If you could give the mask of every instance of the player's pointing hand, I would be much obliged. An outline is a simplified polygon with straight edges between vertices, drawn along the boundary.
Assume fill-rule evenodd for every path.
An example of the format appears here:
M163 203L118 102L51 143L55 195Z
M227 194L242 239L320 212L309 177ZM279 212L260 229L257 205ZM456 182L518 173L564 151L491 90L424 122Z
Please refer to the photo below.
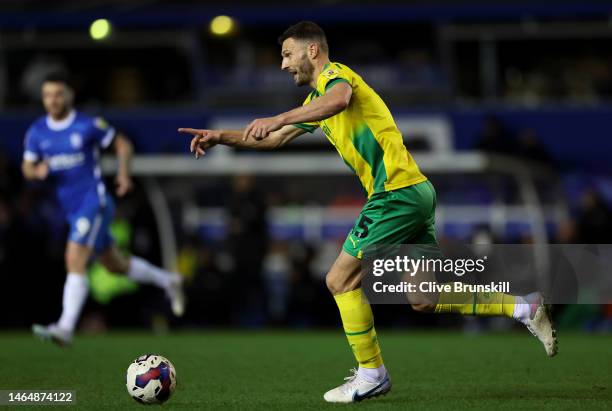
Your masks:
M191 134L193 137L190 144L190 152L195 153L196 159L201 156L205 155L205 151L213 147L219 143L220 139L220 135L219 131L215 130L198 129L188 128L179 128L178 131L182 133Z
M257 140L261 140L267 137L270 132L276 131L283 127L284 123L280 116L271 117L258 119L253 120L247 127L244 132L243 137L243 141L246 141L250 136Z

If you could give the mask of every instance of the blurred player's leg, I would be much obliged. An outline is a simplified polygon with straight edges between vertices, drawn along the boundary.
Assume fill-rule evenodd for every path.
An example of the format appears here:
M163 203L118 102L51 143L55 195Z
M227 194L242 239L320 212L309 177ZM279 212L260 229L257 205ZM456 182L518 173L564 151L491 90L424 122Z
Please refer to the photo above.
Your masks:
M120 274L125 274L130 278L139 283L153 285L163 289L171 300L171 305L173 313L177 316L183 316L185 305L185 300L182 288L182 279L179 274L170 272L157 267L142 258L134 256L128 258L121 254L115 246L113 244L98 256L98 260L108 271Z
M109 271L114 273L126 275L138 283L154 285L164 290L171 301L172 312L177 316L182 316L184 312L185 300L182 290L182 278L179 274L166 271L155 266L143 259L135 256L129 257L124 256L115 245L109 228L114 214L112 207L106 207L103 213L104 217L103 219L102 228L96 238L94 245L97 256L97 260Z
M56 324L52 324L48 326L34 325L33 330L34 334L39 337L52 340L60 345L67 345L71 343L73 334L83 306L88 296L89 290L89 286L86 274L86 270L87 264L92 253L91 249L83 245L69 241L66 249L65 258L66 265L68 272L64 286L63 297L62 312L60 318Z
M352 402L381 395L389 391L391 387L389 376L384 366L374 324L373 314L369 303L360 288L361 270L361 264L360 260L342 251L328 274L326 279L328 287L334 296L339 309L345 333L355 356L359 364L359 369L347 378L347 382L336 388L325 393L324 397L327 402Z

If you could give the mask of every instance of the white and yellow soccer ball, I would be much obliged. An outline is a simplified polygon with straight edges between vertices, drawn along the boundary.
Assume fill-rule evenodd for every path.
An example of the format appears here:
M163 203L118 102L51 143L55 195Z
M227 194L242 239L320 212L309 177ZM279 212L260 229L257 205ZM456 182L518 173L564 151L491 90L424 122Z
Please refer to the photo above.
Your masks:
M127 370L126 388L129 394L133 399L143 404L160 404L168 400L176 388L176 372L172 363L166 358L162 356L153 354L145 354L135 359L130 365Z

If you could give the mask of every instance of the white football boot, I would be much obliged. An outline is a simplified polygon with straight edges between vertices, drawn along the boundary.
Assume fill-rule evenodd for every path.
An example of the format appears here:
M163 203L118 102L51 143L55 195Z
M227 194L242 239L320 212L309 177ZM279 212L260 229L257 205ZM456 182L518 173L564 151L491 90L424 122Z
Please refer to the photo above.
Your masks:
M183 281L182 276L178 274L174 274L167 289L166 288L166 293L171 302L171 308L174 315L181 318L184 314L186 302L186 298L183 289Z
M60 328L55 324L51 324L47 326L36 324L32 325L32 331L35 336L43 340L49 340L60 346L65 347L71 345L73 336L72 332L67 331Z
M544 303L544 299L540 293L534 293L527 296L523 297L530 305L530 318L523 322L527 328L543 345L548 356L552 357L556 355L558 351L557 339L550 311L550 306Z
M335 403L347 403L356 402L386 394L391 390L391 382L388 372L380 382L370 382L359 375L358 370L353 368L351 371L352 375L345 378L345 383L325 393L324 396L325 401Z

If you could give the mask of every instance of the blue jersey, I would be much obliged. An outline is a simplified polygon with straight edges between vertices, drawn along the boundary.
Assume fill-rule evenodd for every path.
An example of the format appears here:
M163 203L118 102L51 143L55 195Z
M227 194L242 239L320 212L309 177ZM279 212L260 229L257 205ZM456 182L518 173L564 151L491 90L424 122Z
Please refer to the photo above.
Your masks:
M101 207L105 206L109 199L103 182L99 163L100 151L110 145L116 133L114 128L108 125L103 119L91 117L73 110L65 119L58 121L53 120L50 116L44 116L35 121L28 130L26 134L24 160L35 162L41 160L47 161L49 168L49 180L54 184L57 197L65 213L69 215L77 211L85 201L97 201Z

